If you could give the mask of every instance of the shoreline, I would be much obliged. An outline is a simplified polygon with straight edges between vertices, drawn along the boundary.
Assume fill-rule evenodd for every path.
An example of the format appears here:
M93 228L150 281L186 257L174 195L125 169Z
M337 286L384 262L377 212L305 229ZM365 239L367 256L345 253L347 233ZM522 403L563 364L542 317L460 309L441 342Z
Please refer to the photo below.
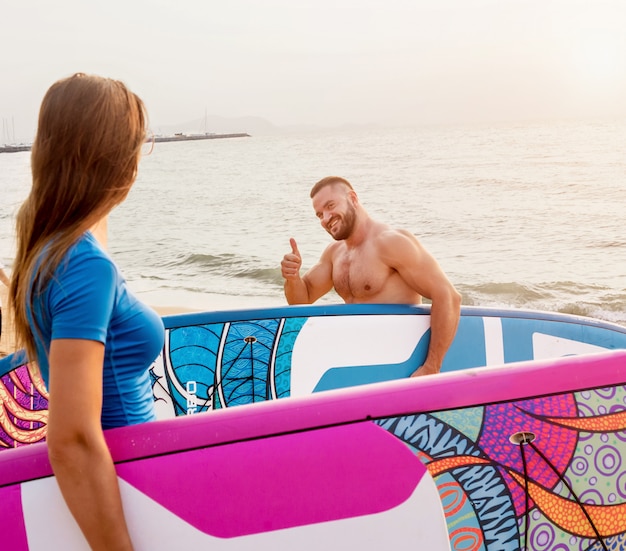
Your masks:
M244 295L230 295L215 293L197 293L179 289L162 289L138 290L134 289L133 292L137 298L154 309L161 315L168 315L193 312L233 310L275 307L285 306L287 303L282 293L270 296ZM130 287L133 288L133 283L129 282Z
M193 134L178 133L171 135L156 135L153 139L154 143L171 142L177 142L203 140L214 139L221 139L236 138L251 137L250 134L243 132L238 132L236 133L215 133ZM7 144L0 146L0 153L29 152L32 148L32 144Z

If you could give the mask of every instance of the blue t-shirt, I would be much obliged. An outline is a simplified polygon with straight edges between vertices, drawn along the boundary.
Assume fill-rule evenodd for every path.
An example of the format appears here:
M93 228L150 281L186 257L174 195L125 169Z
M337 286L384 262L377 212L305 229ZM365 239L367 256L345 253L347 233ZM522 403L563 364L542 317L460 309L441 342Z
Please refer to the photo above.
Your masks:
M45 291L34 302L34 316L42 333L41 338L35 333L38 361L44 382L49 385L49 367L47 353L52 339L71 339L92 340L104 343L102 428L109 428L141 423L155 419L153 395L149 367L162 349L164 341L164 326L159 315L136 298L128 289L125 281L116 265L88 231L68 252L57 268Z

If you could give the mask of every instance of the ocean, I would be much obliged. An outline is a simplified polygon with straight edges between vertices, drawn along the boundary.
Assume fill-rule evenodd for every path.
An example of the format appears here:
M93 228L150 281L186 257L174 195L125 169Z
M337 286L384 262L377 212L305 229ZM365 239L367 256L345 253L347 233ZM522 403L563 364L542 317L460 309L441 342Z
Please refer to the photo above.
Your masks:
M305 268L313 264L331 239L315 219L309 197L310 186L326 175L339 175L350 180L371 216L413 232L436 258L468 305L523 308L585 315L626 325L626 231L623 226L626 182L626 122L563 122L409 128L355 127L309 133L156 144L153 152L141 160L138 178L126 202L110 214L109 249L133 289L148 304L208 310L284 305L280 264L292 236L297 240ZM0 154L0 257L10 269L14 248L14 214L30 188L29 153ZM329 293L320 303L341 302L337 296Z

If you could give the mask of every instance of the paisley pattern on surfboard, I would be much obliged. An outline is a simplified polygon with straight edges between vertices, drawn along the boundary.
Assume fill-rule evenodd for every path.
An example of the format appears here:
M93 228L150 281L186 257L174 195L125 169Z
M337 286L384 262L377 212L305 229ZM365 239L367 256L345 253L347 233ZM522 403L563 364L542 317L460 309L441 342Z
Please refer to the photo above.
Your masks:
M44 440L46 431L48 407L47 392L43 383L37 372L29 369L28 365L21 365L0 378L0 450L22 446Z
M452 548L475 551L511 551L522 549L593 551L626 548L626 403L626 387L618 386L505 403L378 420L378 424L410 446L426 465L437 484L446 515ZM520 432L531 433L535 439L529 444L516 442L514 436Z

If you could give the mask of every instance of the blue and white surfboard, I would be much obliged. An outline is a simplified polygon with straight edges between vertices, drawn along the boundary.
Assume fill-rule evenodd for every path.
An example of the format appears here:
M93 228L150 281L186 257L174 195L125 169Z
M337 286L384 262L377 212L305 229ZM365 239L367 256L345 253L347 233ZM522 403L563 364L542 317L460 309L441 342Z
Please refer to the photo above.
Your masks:
M315 392L409 377L425 360L430 338L430 312L428 307L399 305L315 305L184 314L164 317L166 336L164 350L151 368L157 413L161 419L293 396L304 396ZM532 311L463 307L456 336L444 360L442 372L626 348L626 327L579 316ZM45 431L39 417L27 412L47 409L46 392L35 371L27 369L25 355L19 353L0 360L0 397L8 417L16 420L15 428L0 426L0 446L38 441Z

